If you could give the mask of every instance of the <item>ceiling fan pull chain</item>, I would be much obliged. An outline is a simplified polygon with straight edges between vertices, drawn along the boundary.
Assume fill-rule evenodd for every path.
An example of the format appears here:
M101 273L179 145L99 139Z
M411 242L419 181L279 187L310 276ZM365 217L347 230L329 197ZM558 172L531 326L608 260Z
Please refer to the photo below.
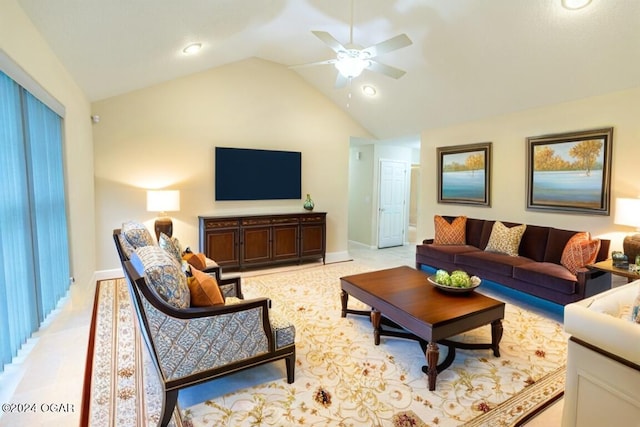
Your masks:
M350 27L350 42L349 40L350 45L353 45L353 28L354 18L353 20L354 14L354 2L355 1L351 0L351 8Z

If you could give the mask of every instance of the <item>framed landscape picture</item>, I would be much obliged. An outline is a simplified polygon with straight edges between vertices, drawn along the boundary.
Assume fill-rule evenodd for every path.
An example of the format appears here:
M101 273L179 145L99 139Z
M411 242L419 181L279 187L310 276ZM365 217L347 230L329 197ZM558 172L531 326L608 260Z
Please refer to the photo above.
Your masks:
M527 209L532 210L599 215L610 215L611 158L613 127L592 130L527 138Z
M491 156L492 142L481 143L437 148L438 203L469 204L473 205L490 206Z

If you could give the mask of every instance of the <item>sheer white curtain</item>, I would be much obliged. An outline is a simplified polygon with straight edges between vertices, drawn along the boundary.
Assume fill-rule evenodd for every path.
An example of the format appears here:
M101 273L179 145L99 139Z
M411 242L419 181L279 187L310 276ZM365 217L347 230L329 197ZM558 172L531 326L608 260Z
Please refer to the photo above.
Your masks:
M17 353L20 347L54 308L69 286L69 263L62 149L62 119L41 102L18 85L4 73L0 72L0 167L3 176L0 182L0 371Z

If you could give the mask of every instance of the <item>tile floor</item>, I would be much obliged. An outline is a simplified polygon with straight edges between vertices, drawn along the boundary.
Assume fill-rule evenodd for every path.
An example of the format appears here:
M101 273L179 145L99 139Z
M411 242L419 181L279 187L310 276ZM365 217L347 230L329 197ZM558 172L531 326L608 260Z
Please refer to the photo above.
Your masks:
M93 303L93 289L74 284L66 298L40 331L28 342L13 363L5 368L5 372L0 375L0 404L9 403L29 404L29 413L20 415L0 412L0 426L75 426L79 424L87 343ZM411 266L415 264L415 245L411 244L398 247L382 249L373 249L359 244L350 244L349 249L350 256L354 259L371 265L376 268L382 268L406 264ZM528 427L548 427L559 426L562 413L562 399L527 424ZM557 312L533 306L530 308L557 319ZM48 409L50 404L61 406L67 412L54 412ZM509 296L497 295L508 301Z

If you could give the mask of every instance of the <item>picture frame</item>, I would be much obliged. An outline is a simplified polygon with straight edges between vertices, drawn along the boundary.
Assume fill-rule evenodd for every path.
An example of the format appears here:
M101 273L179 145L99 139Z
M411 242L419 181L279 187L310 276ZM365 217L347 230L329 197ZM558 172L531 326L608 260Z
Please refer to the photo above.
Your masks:
M437 169L438 191L438 203L447 203L491 207L491 170L492 142L484 142L464 145L441 147L437 147Z
M589 130L531 137L526 138L527 150L527 158L526 162L527 176L526 187L527 201L526 210L593 215L610 215L611 164L612 160L613 127Z

